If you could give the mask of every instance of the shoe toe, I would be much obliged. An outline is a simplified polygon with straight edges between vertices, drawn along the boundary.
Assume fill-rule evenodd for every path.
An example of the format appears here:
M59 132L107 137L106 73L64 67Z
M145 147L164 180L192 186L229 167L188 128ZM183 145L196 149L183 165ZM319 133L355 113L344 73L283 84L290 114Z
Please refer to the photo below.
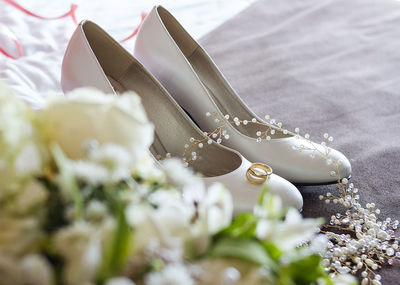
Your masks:
M229 185L228 187L232 195L234 205L235 213L244 212L252 212L255 205L257 204L262 190L267 186L269 193L279 196L282 202L282 207L285 208L291 207L296 209L301 210L303 206L303 199L301 194L297 188L291 183L285 179L277 175L272 174L266 182L262 184L256 185L250 183L246 181L246 183L238 183L235 185Z
M297 188L291 183L287 180L277 175L272 174L265 184L267 186L270 193L277 195L281 198L283 207L291 207L296 209L301 210L303 206L303 198L301 194Z
M333 161L339 162L338 168L339 170L338 177L339 175L340 179L345 178L349 178L351 175L352 170L350 161L349 160L344 154L336 150L332 149L331 148L330 157L331 157Z

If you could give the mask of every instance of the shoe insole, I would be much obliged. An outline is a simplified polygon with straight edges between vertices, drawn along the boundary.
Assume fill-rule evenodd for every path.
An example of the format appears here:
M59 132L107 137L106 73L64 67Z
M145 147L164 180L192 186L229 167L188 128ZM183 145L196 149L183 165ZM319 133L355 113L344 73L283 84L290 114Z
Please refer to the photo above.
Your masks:
M181 157L184 151L185 144L191 144L189 140L191 137L198 139L203 137L201 131L192 123L188 117L158 83L146 73L142 71L140 66L136 63L132 63L119 79L108 76L108 77L115 90L120 93L130 90L138 94L140 98L149 119L155 125L155 137L154 142L150 149L154 156L160 155L164 157L168 153L175 157ZM241 163L240 157L236 154L222 147L213 144L209 146L205 140L202 149L195 147L189 152L189 158L192 151L196 151L198 160L190 164L194 170L207 177L211 177L226 174L238 168Z

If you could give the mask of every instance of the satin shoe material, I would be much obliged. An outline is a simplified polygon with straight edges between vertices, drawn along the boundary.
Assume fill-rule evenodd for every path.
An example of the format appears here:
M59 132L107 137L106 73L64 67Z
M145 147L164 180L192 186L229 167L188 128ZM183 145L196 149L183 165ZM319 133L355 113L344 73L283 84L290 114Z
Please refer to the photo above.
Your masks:
M203 132L198 128L167 91L147 70L147 69L98 26L90 21L84 21L77 28L70 41L65 54L62 66L62 87L64 92L80 87L89 86L97 88L105 92L117 94L126 91L134 91L139 95L149 118L155 126L155 138L150 150L155 157L165 156L181 157L185 145L191 137L198 139L206 138ZM271 192L280 196L284 206L301 209L303 204L302 196L295 186L286 180L274 174L270 175L263 184L256 185L249 182L246 177L247 171L252 164L239 153L215 142L210 143L205 142L204 147L195 149L199 158L190 164L195 171L203 175L203 180L207 186L215 182L220 182L226 185L233 195L235 212L246 211L251 211L256 202L263 187L267 186Z
M193 39L167 10L160 6L156 6L149 14L142 25L137 36L134 52L135 57L153 74L197 124L203 131L212 131L220 125L204 115L208 112L217 115L222 118L226 114L244 120L255 118L259 121L267 123L252 112L236 93L204 49ZM331 172L336 170L326 157L319 156L308 150L299 151L298 148L302 146L315 146L318 151L327 152L322 145L278 131L272 136L270 141L264 140L257 142L256 130L246 130L245 126L237 127L233 125L229 125L225 127L230 136L229 140L223 140L222 143L229 147L238 151L250 161L259 161L269 165L273 168L275 173L294 183L303 184L323 184L336 182L337 178L331 176ZM351 166L349 160L339 151L329 148L329 159L336 161L340 160L339 176L348 178L351 174Z

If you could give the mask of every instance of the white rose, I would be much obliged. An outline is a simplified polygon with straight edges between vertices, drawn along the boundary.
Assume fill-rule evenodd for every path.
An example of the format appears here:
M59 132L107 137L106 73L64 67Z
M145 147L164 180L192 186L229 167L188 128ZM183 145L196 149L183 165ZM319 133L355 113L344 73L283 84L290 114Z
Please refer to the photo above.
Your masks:
M44 210L43 206L47 200L48 194L47 190L38 182L34 180L30 180L26 185L20 187L20 190L15 194L9 197L3 205L3 214L28 215L26 214L39 216Z
M44 216L43 214L45 210L44 205L47 199L47 192L42 185L35 181L31 180L27 185L21 187L18 192L3 199L3 204L0 210L0 254L7 254L11 256L21 256L21 255L33 252L39 247L40 242L43 237L42 226Z
M91 184L106 184L109 182L118 182L131 176L131 172L140 161L138 161L124 148L115 144L104 144L88 151L87 156L87 160L70 160L71 170L75 176Z
M21 256L30 252L34 252L38 249L40 241L43 236L41 229L41 223L37 217L29 217L25 218L9 217L3 214L0 220L0 255L4 254L12 256Z
M190 187L188 184L183 190L183 197L184 203L198 213L198 223L200 227L198 230L203 230L203 234L214 234L231 223L233 214L233 204L231 195L228 189L221 183L212 184L207 190L201 180L194 180ZM192 229L196 229L196 225L192 225Z
M231 223L233 215L233 205L232 198L230 193L225 186L219 183L217 183L208 188L206 197L205 201L207 210L208 224L209 233L213 234L217 232Z
M139 158L152 142L153 138L153 126L147 119L139 97L135 94L130 92L120 96L106 95L99 91L92 89L84 88L73 91L65 96L52 99L44 109L39 111L39 123L47 141L56 143L61 147L68 157L75 159L85 158L86 154L86 147L90 142L95 141L101 145L106 144L116 144L121 146L128 150L131 154Z
M54 284L54 275L51 266L42 256L34 254L36 255L28 255L24 257L21 261L22 277L25 281L21 284L44 285L49 285Z
M41 173L44 159L44 153L40 139L32 123L32 119L34 114L30 107L21 100L7 87L0 82L0 198L4 196L19 190L21 185L23 184L33 176Z
M34 254L25 256L20 259L10 256L4 255L0 255L0 261L1 283L3 285L22 285L26 284L37 285L49 285L54 284L54 279L53 272L51 267L45 259L39 255Z
M65 266L62 274L64 282L69 285L82 284L94 281L98 271L102 256L101 240L101 236L95 227L83 221L78 221L71 225L62 229L54 235L54 248L65 260Z
M129 224L135 228L135 232L134 236L135 240L135 247L140 250L146 248L150 241L155 239L159 241L161 245L169 248L173 248L177 246L181 246L190 236L190 221L191 215L178 200L174 204L162 205L156 209L154 209L150 206L133 204L129 206L126 211L126 214Z

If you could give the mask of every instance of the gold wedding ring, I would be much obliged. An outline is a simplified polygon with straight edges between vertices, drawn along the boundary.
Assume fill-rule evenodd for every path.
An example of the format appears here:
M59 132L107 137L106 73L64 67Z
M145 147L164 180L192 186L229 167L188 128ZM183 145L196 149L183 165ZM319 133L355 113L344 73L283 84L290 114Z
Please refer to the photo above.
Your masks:
M269 166L265 164L261 163L253 163L248 169L246 173L246 177L249 182L253 184L261 184L265 182L273 172L272 168Z

